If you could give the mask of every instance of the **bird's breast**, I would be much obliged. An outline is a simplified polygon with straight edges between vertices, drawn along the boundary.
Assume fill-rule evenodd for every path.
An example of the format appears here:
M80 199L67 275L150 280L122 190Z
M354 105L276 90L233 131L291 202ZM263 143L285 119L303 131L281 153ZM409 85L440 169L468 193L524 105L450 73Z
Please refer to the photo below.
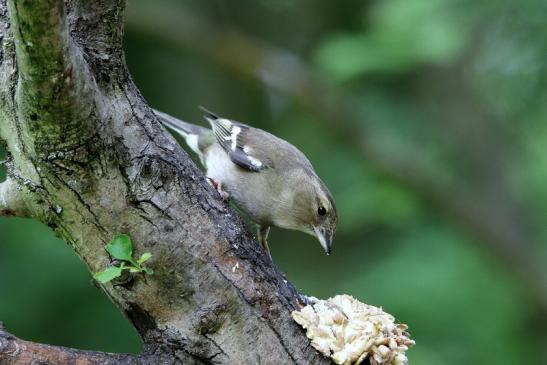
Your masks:
M231 184L233 179L234 173L234 165L228 156L222 148L218 143L214 143L211 147L206 150L204 154L205 163L207 171L207 176L224 184L225 185Z
M204 152L205 161L207 172L207 176L221 183L223 188L249 216L255 222L261 224L269 224L273 223L272 213L276 211L276 199L277 193L273 191L273 187L269 178L271 171L266 170L259 172L254 172L246 170L234 164L230 159L221 146L216 143Z

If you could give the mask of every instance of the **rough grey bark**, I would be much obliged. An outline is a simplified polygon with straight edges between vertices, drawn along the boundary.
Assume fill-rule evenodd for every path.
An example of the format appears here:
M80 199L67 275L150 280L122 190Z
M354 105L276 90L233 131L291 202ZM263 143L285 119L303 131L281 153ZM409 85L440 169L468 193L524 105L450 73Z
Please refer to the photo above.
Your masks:
M0 57L0 138L5 141L9 154L9 181L0 187L0 209L34 217L51 227L74 249L92 273L109 266L109 258L103 247L116 233L126 233L132 237L138 255L146 251L154 253L149 265L155 270L154 276L135 275L115 284L101 285L102 289L133 323L143 338L146 350L142 356L132 357L86 352L30 343L16 339L2 330L0 334L0 363L26 364L34 360L44 363L62 363L79 359L90 364L98 363L273 364L318 364L331 362L312 349L303 331L291 319L290 312L298 307L299 294L276 269L245 228L241 220L205 181L202 174L169 134L162 128L130 78L125 64L122 46L124 0L0 0L0 35L2 42Z

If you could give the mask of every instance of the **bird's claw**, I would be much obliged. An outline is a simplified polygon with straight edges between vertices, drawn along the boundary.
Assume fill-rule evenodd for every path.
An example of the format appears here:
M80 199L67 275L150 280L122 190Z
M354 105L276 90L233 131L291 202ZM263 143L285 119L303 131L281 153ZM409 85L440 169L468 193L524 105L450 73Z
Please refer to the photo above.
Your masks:
M207 181L211 186L215 188L223 200L226 202L229 200L230 196L230 194L222 189L222 184L221 182L216 180L209 177L207 177Z

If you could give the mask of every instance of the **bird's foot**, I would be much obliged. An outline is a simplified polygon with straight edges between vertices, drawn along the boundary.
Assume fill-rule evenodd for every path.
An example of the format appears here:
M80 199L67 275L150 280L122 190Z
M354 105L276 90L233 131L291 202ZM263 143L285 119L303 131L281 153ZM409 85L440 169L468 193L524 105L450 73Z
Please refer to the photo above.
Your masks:
M225 202L229 200L230 196L228 192L224 191L222 188L222 184L221 182L216 180L209 177L207 177L207 182L216 189L219 194L221 197Z
M270 228L269 226L258 226L258 239L260 244L267 253L269 257L270 260L273 261L269 247L267 239L269 234Z

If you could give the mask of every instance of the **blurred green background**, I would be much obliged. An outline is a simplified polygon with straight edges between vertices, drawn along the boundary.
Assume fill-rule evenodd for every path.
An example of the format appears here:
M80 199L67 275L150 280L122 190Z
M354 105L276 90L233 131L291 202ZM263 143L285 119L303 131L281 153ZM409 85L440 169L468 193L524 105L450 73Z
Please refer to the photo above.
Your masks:
M397 0L368 1L288 0L218 0L156 1L132 0L127 7L126 59L138 88L152 106L189 121L203 123L198 106L203 105L222 115L263 128L295 144L305 152L336 197L340 218L332 255L326 258L316 240L298 232L273 230L270 241L274 262L303 293L324 298L344 292L390 312L407 324L418 345L408 352L412 364L547 364L547 276L545 268L547 256L547 26L545 1ZM0 318L13 333L25 339L80 348L137 353L142 347L138 336L126 320L92 284L91 277L76 255L46 227L32 220L0 219Z

